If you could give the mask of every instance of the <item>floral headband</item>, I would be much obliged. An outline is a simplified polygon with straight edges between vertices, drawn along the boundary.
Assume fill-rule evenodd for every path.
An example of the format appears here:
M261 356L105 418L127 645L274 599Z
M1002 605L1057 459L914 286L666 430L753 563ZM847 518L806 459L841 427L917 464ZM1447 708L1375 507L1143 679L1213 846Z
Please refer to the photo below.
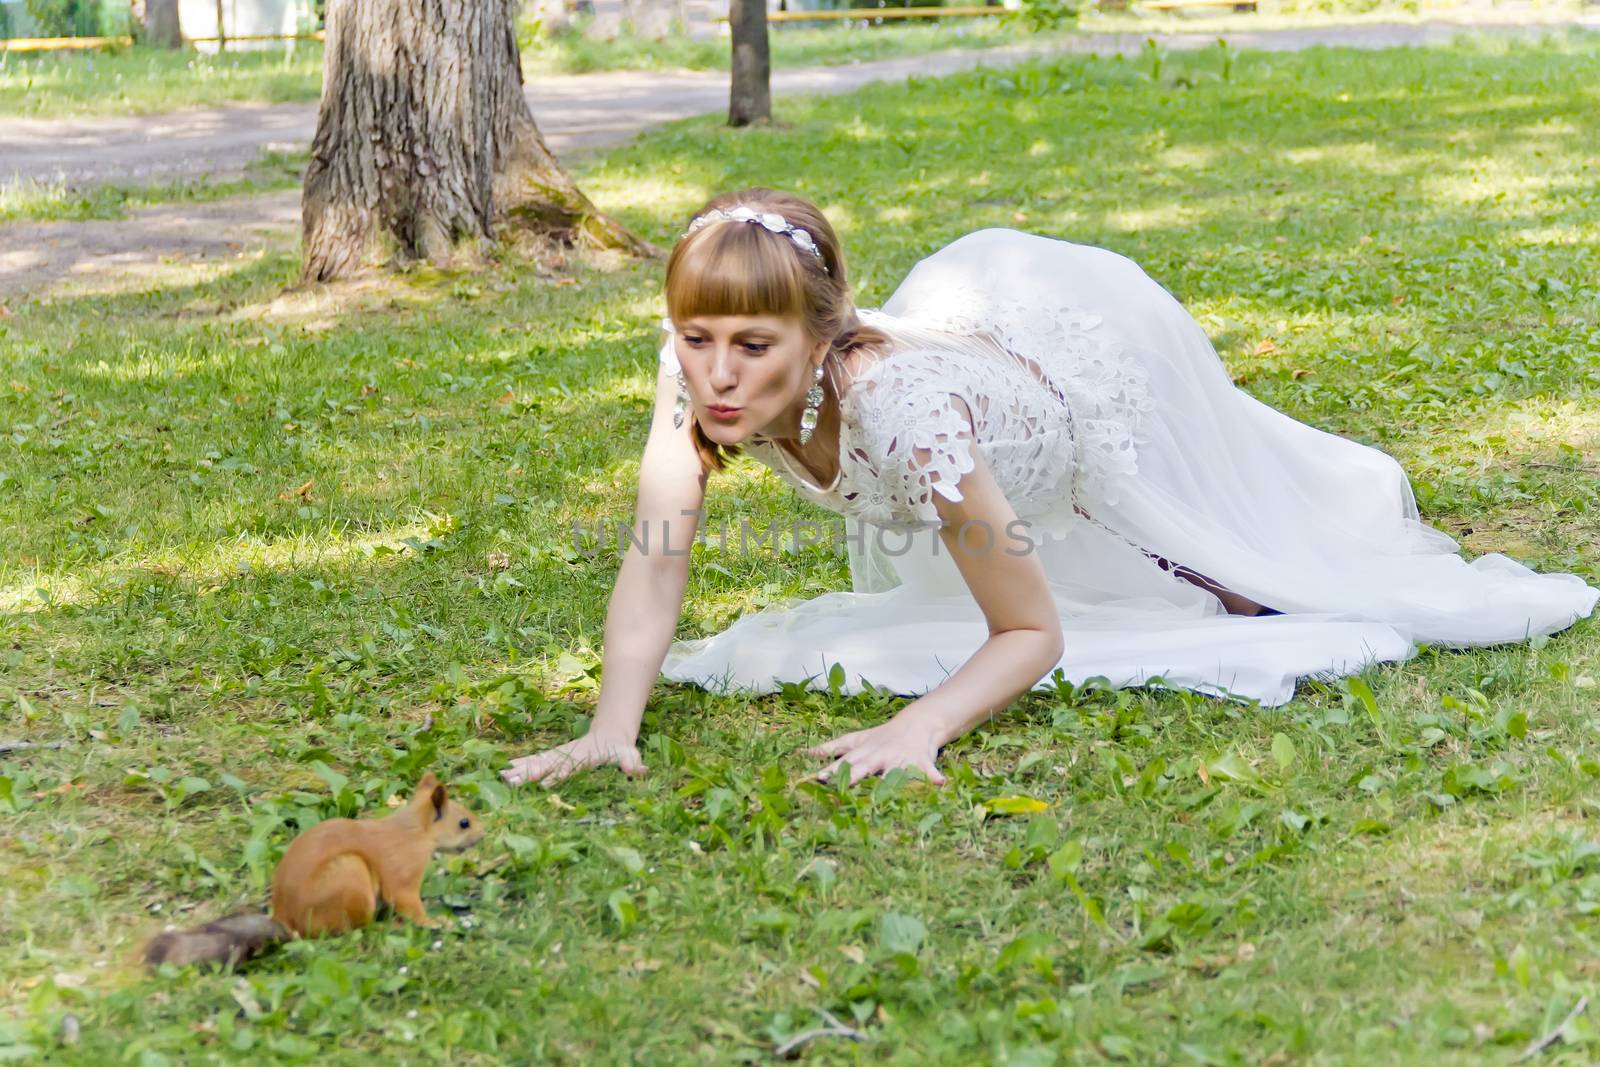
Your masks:
M791 223L779 213L773 212L758 213L748 206L739 206L730 210L714 209L694 219L682 236L686 237L712 222L725 220L755 223L774 233L787 236L797 247L813 256L827 269L823 255L809 232Z

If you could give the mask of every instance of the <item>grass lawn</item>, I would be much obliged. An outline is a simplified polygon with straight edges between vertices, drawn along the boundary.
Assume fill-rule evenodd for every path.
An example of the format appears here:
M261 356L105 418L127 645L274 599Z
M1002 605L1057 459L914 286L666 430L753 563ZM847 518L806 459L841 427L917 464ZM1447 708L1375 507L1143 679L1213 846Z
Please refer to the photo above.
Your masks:
M79 186L63 182L40 183L26 182L0 185L0 225L10 222L112 219L125 217L127 212L162 204L212 201L229 197L264 193L301 186L309 149L291 153L265 152L246 170L245 176L231 180L192 179L153 185L92 184Z
M262 49L214 55L127 47L98 52L0 53L0 116L51 118L118 116L224 104L314 102L320 94L323 54L320 42L298 42L293 49ZM933 25L776 25L770 37L775 68L849 63L960 48L982 48L1016 44L1045 45L1085 32L1143 33L1184 31L1213 34L1255 30L1417 20L1451 10L1455 0L1430 0L1422 3L1373 0L1370 10L1299 11L1299 0L1265 0L1259 14L1208 13L1149 15L1091 11L1079 27L1035 32L1001 18L956 19ZM523 30L523 72L528 77L613 70L728 70L730 45L725 38L697 40L678 34L656 42L624 35L611 40L591 40L577 33L543 36ZM1556 17L1580 11L1577 0L1550 0L1528 17Z
M126 47L108 52L0 54L0 114L24 117L85 117L157 112L190 106L247 103L314 102L320 94L323 50L319 42L299 42L293 50L268 49L212 55ZM999 19L964 19L954 25L785 27L772 33L772 58L778 68L843 63L956 48L986 47L1023 42L1041 43L1071 34L1071 29L1037 35ZM697 41L681 35L657 41L624 36L606 42L568 33L548 38L525 33L523 40L524 76L583 73L596 71L674 69L727 70L730 44L723 37Z
M871 1040L815 1039L802 1054L817 1063L1509 1064L1599 989L1600 809L1600 627L1592 621L1534 645L1423 655L1269 710L1170 693L1059 687L945 750L943 790L893 776L849 790L801 782L816 765L796 749L890 714L897 700L811 692L742 701L661 685L644 721L645 780L598 771L550 791L507 791L496 775L506 758L580 734L597 687L597 649L617 556L573 551L570 524L627 514L648 414L661 266L576 257L552 280L509 261L472 277L411 276L341 312L270 303L297 268L284 256L210 264L189 283L16 304L0 324L0 739L63 744L0 754L0 1057L71 1063L757 1062L830 1011ZM732 132L711 119L680 123L587 165L580 179L600 203L663 244L710 192L765 180L814 196L842 230L864 305L881 303L916 259L971 228L1011 224L1128 253L1190 306L1245 389L1310 423L1390 449L1411 472L1426 516L1470 546L1600 580L1600 43L1565 38L1430 50L1074 59L785 104L783 127ZM476 851L436 863L423 890L429 909L462 918L440 933L386 923L340 941L299 943L234 975L140 974L131 959L150 933L261 902L273 863L294 831L324 817L378 810L431 766L493 826ZM745 558L698 547L681 634L704 634L765 603L842 587L844 561L823 551ZM818 516L748 460L713 482L710 522ZM1600 1053L1592 1008L1533 1061L1586 1064Z

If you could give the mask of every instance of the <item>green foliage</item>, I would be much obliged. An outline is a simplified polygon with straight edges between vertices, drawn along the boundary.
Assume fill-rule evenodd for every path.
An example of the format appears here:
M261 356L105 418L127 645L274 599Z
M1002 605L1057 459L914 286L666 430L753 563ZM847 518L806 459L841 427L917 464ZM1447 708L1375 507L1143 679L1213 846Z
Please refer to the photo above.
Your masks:
M102 19L102 5L100 0L25 0L26 9L39 28L40 35L48 37L85 37L100 36L103 30Z
M1057 30L1074 24L1079 18L1079 6L1060 0L1022 0L1019 6L1008 11L1005 18L1018 24L1031 33Z
M870 1040L812 1038L801 1053L820 1062L1505 1063L1560 1027L1544 1062L1592 1062L1600 1037L1587 1013L1561 1023L1590 986L1600 886L1597 624L1522 645L1419 656L1339 683L1307 682L1284 708L1059 679L944 752L942 789L898 773L854 787L814 782L801 747L890 716L903 700L823 689L740 699L662 685L644 718L644 779L594 772L549 791L508 789L496 774L508 757L565 740L586 728L616 553L575 550L571 524L627 515L650 403L661 265L572 257L561 285L509 257L470 277L419 271L335 311L278 298L296 276L290 253L152 275L127 292L56 292L0 319L0 738L63 744L0 754L2 1058L59 1062L756 1062L832 1017ZM678 124L582 167L582 187L659 243L712 191L774 178L821 201L841 229L863 304L880 304L918 258L970 228L1017 225L1126 252L1191 308L1244 388L1313 425L1384 446L1411 472L1427 519L1483 550L1597 578L1600 299L1588 250L1600 240L1590 37L1393 51L1181 52L1123 60L1074 58L789 103L781 127L731 132L714 117ZM486 841L435 863L422 891L440 932L387 921L342 940L297 943L234 974L140 973L125 964L148 934L263 902L272 866L293 834L325 818L381 814L430 767L486 820ZM846 587L844 562L826 553L750 555L698 546L680 635L705 634L764 604ZM743 462L713 483L708 523L817 518L771 477Z

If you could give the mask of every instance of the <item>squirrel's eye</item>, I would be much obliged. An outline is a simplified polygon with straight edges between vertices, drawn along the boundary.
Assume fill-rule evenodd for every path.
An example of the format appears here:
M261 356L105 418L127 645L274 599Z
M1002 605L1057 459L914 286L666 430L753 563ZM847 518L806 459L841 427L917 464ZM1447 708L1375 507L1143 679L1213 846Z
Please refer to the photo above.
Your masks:
M470 828L470 818L462 818L459 824L460 828L465 829Z

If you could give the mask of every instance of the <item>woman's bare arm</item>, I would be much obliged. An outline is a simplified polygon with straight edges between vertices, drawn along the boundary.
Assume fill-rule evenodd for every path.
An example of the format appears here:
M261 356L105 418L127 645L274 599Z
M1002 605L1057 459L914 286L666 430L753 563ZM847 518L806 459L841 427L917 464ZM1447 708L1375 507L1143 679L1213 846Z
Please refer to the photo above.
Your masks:
M933 501L943 524L940 535L988 622L989 636L982 646L938 687L904 707L894 718L878 727L846 734L812 750L815 755L836 758L820 775L827 778L843 761L850 764L852 781L897 767L919 768L936 782L944 781L934 764L938 749L1002 711L1055 667L1064 649L1061 625L1042 565L1025 541L1007 536L1017 517L976 448L972 450L975 466L958 483L962 499L953 503L936 493Z
M589 730L582 738L542 753L517 758L501 775L512 784L538 780L550 785L585 767L614 763L631 775L645 772L635 746L643 711L675 632L688 576L689 553L695 537L707 478L690 435L690 423L678 428L671 423L677 391L674 375L663 367L658 376L654 414L640 466L633 539L626 550L609 603L604 631L600 698Z

